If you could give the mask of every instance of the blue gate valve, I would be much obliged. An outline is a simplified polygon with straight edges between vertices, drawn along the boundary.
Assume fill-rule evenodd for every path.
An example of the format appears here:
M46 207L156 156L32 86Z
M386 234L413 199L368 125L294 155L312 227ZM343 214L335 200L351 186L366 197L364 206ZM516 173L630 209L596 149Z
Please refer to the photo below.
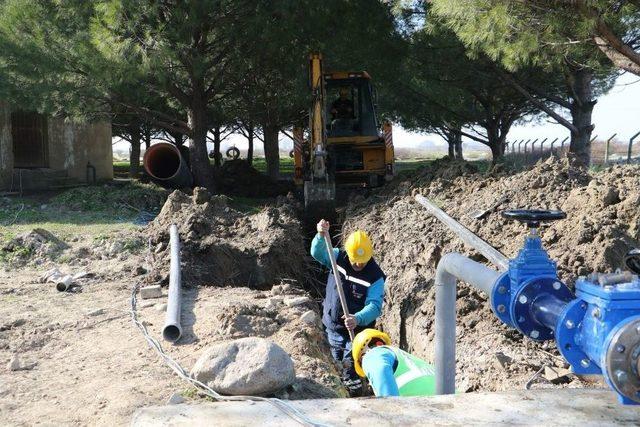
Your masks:
M557 276L557 264L548 257L537 232L540 222L558 220L566 217L565 212L542 210L512 210L501 213L506 218L525 222L529 228L523 247L515 258L510 260L508 271L500 276L493 287L491 295L492 310L503 323L516 329L531 339L537 341L555 340L558 348L576 374L601 374L618 395L619 402L626 404L640 404L640 278L628 271L605 274L593 273L576 281L576 296ZM626 267L640 275L640 250L633 250L625 258Z

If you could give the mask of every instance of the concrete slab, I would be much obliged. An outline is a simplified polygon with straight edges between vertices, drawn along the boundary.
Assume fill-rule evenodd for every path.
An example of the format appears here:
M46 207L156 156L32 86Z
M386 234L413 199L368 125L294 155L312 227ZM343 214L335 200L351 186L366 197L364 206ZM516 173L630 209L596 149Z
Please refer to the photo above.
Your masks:
M416 426L435 425L492 425L496 424L573 426L640 425L640 406L624 406L619 404L611 391L604 389L548 389L497 393L474 393L424 398L402 398L324 399L289 402L316 422L334 426L365 426L369 427L388 425ZM243 426L247 425L274 426L299 426L297 422L267 402L218 402L206 404L158 406L139 409L133 416L132 427L159 426Z

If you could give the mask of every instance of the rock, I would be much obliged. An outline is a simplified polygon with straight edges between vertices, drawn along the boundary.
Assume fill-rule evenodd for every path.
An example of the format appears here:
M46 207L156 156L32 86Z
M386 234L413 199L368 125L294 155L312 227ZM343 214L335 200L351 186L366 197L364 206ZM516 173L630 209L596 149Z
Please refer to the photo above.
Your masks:
M311 325L315 324L316 320L316 314L313 310L309 310L300 316L301 320L307 324Z
M104 314L105 310L103 308L99 308L91 311L87 312L87 316L92 316L90 317L98 316Z
M152 301L145 301L140 304L141 309L142 308L148 308L156 305L156 302Z
M293 286L290 284L286 283L284 284L278 285L274 285L271 290L271 294L274 295L282 295L290 293L293 291Z
M271 341L263 338L249 337L228 342L224 342L208 347L200 357L191 371L191 376L199 381L204 382L218 393L233 395L262 395L275 392L295 382L295 371L292 359L283 349Z
M157 311L162 312L166 311L167 305L166 303L155 304L154 309Z
M7 322L1 325L0 326L0 332L13 329L13 328L21 326L25 324L26 320L22 318L20 318L15 320Z
M284 304L290 307L293 307L312 302L310 298L305 296L301 296L299 297L295 297L285 298L284 300Z
M27 364L21 362L19 357L18 354L14 354L11 360L10 361L7 365L7 370L11 371L30 370L34 368L36 364L35 363L31 363Z
M545 366L543 377L549 381L555 384L570 382L572 380L568 377L572 373L569 369L561 368L557 367Z
M12 357L12 358L8 364L6 368L10 371L16 371L20 370L21 364L18 356L17 354Z
M513 363L513 359L502 352L496 352L494 355L499 365L503 369L507 369L509 365Z
M271 297L266 300L265 305L265 309L269 310L273 310L277 308L283 301L283 297Z
M154 251L154 253L158 254L159 253L161 252L165 249L166 245L164 242L159 242Z
M192 198L194 203L199 204L203 204L209 202L211 199L211 195L207 189L203 187L197 187L193 189L193 194Z
M162 297L162 290L160 285L152 285L154 286L149 286L141 288L140 291L140 295L142 299L147 299L158 298Z
M167 401L167 404L171 405L180 404L185 402L185 399L178 393L173 393L169 398Z
M142 266L136 266L133 273L134 273L135 276L138 276L143 275L147 273L147 270Z
M611 187L606 186L603 190L602 195L602 200L604 204L604 206L609 206L620 202L619 194L617 190Z

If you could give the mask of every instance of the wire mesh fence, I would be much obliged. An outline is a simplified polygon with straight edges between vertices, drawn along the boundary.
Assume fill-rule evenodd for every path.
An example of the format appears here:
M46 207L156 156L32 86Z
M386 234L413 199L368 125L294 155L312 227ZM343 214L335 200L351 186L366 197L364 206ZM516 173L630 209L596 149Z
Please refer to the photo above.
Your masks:
M505 157L508 162L516 166L534 164L539 160L553 155L558 156L564 156L569 150L569 137L561 139L557 138L534 139L510 141L506 143ZM640 163L640 132L629 138L623 138L614 134L604 140L596 136L591 140L591 165L604 165L618 163Z

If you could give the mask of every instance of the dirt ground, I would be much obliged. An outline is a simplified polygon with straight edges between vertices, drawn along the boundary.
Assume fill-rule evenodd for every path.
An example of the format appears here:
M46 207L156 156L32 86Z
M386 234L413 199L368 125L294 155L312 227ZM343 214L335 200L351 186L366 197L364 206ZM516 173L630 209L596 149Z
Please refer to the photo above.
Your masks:
M61 248L54 241L40 241L36 234L19 237L14 244L35 245L25 265L7 267L0 275L0 425L126 425L135 409L147 405L164 404L172 394L179 393L188 401L204 398L172 372L150 348L130 318L131 289L136 282L146 285L164 281L168 266L165 215L161 214L153 224L123 233L116 233L97 239L93 236L74 237ZM318 316L303 322L303 313L320 312L317 302L291 277L278 281L272 275L274 266L282 265L279 257L292 258L291 265L301 265L306 253L295 252L302 246L297 218L285 216L286 207L264 209L254 214L242 214L218 203L207 206L188 196L177 196L191 216L200 207L206 215L195 221L180 221L184 253L200 242L203 247L230 248L241 241L234 233L239 230L251 234L258 245L244 254L235 254L237 266L228 258L224 268L229 270L250 265L265 280L244 288L226 275L210 275L205 286L195 286L203 276L196 274L186 275L182 309L183 336L177 345L162 343L166 352L188 370L208 345L223 340L251 336L268 337L290 354L295 364L296 382L275 395L281 398L342 397L346 395L330 355ZM164 298L138 301L140 317L155 338L160 338L165 315ZM53 283L40 283L42 273L55 266L69 275L84 271L91 274L80 279L72 292L58 292ZM193 224L203 223L222 225L226 234L215 233L219 238L208 247L188 229ZM297 244L287 245L288 253L277 252L284 238L300 239ZM16 354L25 369L12 371L7 367ZM189 273L194 259L186 256L182 269ZM307 297L301 305L287 305L287 299ZM239 220L237 228L224 223L223 217ZM147 250L148 240L159 240ZM274 212L280 212L279 220L273 220Z

